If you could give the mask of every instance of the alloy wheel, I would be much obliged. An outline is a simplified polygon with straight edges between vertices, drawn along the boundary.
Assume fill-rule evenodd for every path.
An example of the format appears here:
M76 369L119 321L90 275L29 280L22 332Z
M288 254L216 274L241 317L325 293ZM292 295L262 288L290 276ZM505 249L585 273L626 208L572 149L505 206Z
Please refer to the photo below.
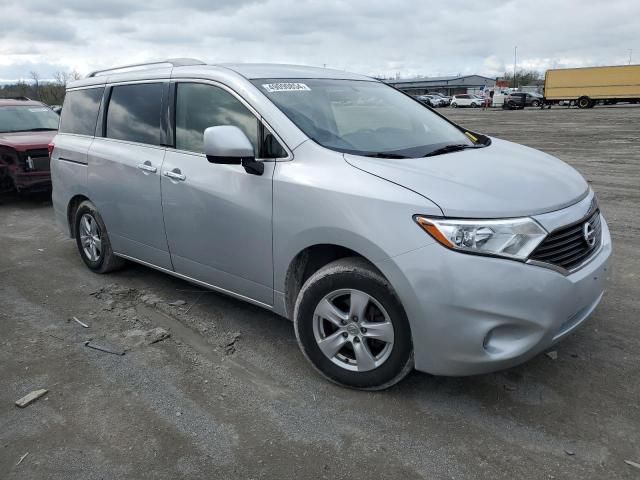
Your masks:
M318 304L314 312L313 331L316 342L323 354L335 364L349 371L365 372L380 367L389 357L393 349L394 339L394 328L389 315L376 299L364 292L353 289L340 289L327 294Z
M95 219L91 214L86 213L82 215L80 222L80 239L84 254L91 262L97 262L100 258L102 254L102 241L100 228Z

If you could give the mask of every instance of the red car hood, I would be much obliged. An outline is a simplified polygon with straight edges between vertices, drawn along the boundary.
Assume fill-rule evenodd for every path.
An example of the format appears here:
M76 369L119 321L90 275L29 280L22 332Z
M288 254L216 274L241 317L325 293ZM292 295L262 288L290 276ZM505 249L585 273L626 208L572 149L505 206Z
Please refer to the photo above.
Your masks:
M24 151L34 149L46 148L58 132L54 130L49 131L25 132L0 133L0 145L8 146L13 148L18 151Z

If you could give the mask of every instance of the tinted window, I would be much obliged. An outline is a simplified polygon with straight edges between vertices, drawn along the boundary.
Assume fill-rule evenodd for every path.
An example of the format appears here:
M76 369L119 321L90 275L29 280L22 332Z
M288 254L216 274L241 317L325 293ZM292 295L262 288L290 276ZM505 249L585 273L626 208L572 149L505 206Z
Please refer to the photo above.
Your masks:
M107 113L106 136L111 138L155 145L160 145L160 127L162 84L158 83L147 83L117 86L113 87Z
M59 131L63 133L70 133L94 136L96 123L104 88L99 88L94 88L70 91L66 93L63 108L61 114Z
M262 150L260 154L260 158L282 158L287 157L288 153L281 145L278 141L273 134L271 134L265 127L263 130L262 146Z
M235 97L223 89L210 85L191 83L181 83L177 85L176 110L176 148L193 152L204 153L203 134L205 129L212 126L231 125L239 127L248 137L258 155L259 124L257 118Z

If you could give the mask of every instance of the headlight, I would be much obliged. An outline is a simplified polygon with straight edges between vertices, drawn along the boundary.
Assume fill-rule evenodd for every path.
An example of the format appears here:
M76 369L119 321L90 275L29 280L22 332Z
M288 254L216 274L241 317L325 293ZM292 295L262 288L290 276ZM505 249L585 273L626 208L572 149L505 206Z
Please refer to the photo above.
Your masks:
M521 260L525 260L543 240L548 233L536 222L530 218L521 218L501 220L451 220L414 216L416 222L437 241L446 247L457 250L480 254L501 256Z

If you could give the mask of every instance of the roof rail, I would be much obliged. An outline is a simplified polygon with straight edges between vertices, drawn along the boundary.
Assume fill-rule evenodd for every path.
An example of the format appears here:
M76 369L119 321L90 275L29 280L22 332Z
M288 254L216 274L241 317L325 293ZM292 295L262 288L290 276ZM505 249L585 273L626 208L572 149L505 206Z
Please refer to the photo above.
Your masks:
M200 65L206 65L206 63L198 59L186 58L176 58L170 59L143 63L126 65L105 69L93 71L88 74L87 78L98 76L100 74L120 70L132 68L162 65L163 64L169 64L174 67Z

